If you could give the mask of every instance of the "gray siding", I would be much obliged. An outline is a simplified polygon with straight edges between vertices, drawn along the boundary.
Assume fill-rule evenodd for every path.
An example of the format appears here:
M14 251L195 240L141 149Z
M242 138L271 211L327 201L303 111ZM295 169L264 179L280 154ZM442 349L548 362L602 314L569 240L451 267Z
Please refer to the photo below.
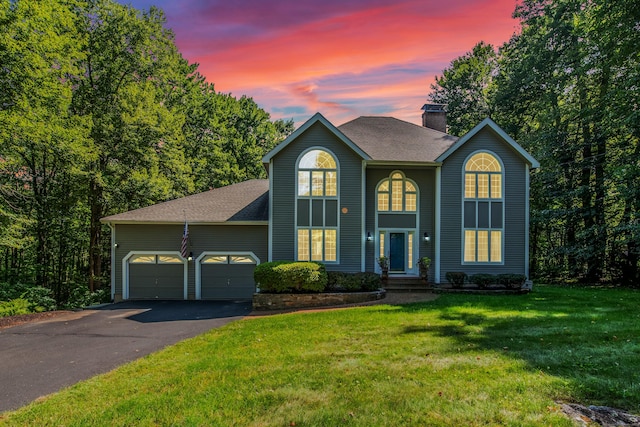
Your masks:
M381 180L389 177L392 171L398 170L403 172L407 178L412 180L417 184L419 193L419 214L418 219L419 257L427 256L434 259L433 247L434 225L435 170L430 167L419 168L398 166L393 168L368 168L366 172L366 230L374 234L374 241L366 244L366 256L365 271L374 271L376 248L379 244L378 237L375 233L376 199L376 187ZM422 239L423 232L428 232L432 239L431 243L425 243ZM382 214L386 217L394 216L390 214ZM402 226L409 226L405 222Z
M268 226L264 225L189 225L189 241L188 252L193 252L194 261L203 251L233 251L254 252L261 262L266 262L268 257ZM115 243L119 244L115 251L115 284L116 299L122 296L122 260L129 252L142 251L150 252L159 251L179 251L182 239L183 225L137 224L139 225L119 224L115 226ZM195 299L195 261L188 262L188 299Z
M441 202L441 283L446 283L445 273L449 271L463 271L468 274L483 273L493 274L508 273L525 274L525 237L527 214L526 209L526 169L525 162L509 145L505 143L490 130L485 128L447 158L442 167L441 181L442 185ZM462 265L462 217L463 165L469 154L480 150L488 150L499 156L504 166L503 174L504 190L503 198L505 205L504 216L503 255L504 265Z
M296 256L295 252L295 229L296 225L294 208L296 197L296 163L301 153L312 147L323 147L331 151L337 158L339 169L339 227L338 264L326 263L327 269L353 272L361 270L361 247L363 240L361 223L362 211L361 205L362 191L361 187L362 159L320 123L316 123L272 159L271 175L272 183L271 193L272 201L272 260L294 260ZM347 213L342 212L346 209Z

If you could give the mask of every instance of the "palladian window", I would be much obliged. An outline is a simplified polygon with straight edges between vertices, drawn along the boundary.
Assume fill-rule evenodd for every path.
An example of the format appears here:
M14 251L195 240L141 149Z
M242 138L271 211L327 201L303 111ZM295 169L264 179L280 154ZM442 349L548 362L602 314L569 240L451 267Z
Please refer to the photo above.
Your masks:
M465 164L464 179L464 209L463 218L464 240L464 254L463 258L465 263L503 263L503 237L504 221L503 214L504 210L503 193L503 172L499 160L492 154L485 152L480 152L471 156Z
M304 154L297 163L297 215L296 219L297 241L297 261L314 261L337 262L337 256L338 202L339 198L338 183L338 169L336 160L330 152L320 149L312 149Z
M378 212L416 212L417 206L417 193L415 184L409 180L407 180L403 174L399 172L393 172L389 178L380 182L377 189L377 202Z

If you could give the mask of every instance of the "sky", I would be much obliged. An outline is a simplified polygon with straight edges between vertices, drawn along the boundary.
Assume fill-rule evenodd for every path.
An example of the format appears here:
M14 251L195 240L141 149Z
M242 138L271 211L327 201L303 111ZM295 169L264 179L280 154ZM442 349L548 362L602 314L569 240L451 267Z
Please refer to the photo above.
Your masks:
M362 115L391 116L421 125L421 107L426 101L432 83L453 60L469 51L481 40L499 47L517 30L517 22L512 16L517 0L198 0L119 0L141 10L154 5L164 10L168 27L173 30L178 48L187 60L199 63L199 70L218 92L249 96L274 119L293 119L298 126L318 111L336 126Z

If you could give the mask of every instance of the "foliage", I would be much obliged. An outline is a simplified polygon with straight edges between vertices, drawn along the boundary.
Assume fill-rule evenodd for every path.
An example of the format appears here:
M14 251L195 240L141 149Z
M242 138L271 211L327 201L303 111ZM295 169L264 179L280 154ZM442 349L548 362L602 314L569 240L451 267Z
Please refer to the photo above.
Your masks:
M530 294L518 296L444 295L430 302L401 305L385 305L260 317L235 322L165 349L103 375L75 385L18 410L2 414L6 426L41 425L293 425L334 426L475 426L484 425L573 426L575 422L561 414L559 402L577 402L589 405L606 405L640 413L640 390L637 367L640 292L610 289L581 289L539 286Z
M88 289L86 285L79 283L69 283L64 287L69 291L65 299L61 304L62 308L67 309L82 308L98 304L110 302L111 299L110 288L102 288L92 292Z
M51 311L56 309L56 302L53 296L53 291L47 288L36 286L38 287L32 287L25 291L21 296L22 299L26 299L29 303L29 310L32 312L36 312Z
M427 269L429 269L430 266L432 261L431 258L425 256L418 259L418 260L416 263L417 266Z
M385 270L386 268L388 271L389 267L389 258L385 256L380 256L382 257L377 258L377 262L381 269Z
M31 286L19 282L14 284L7 282L0 282L0 301L8 301L14 299L20 298Z
M5 317L17 315L27 314L33 312L31 309L31 305L29 301L23 298L19 298L6 301L0 301L0 317Z
M495 54L490 46L479 43L472 51L452 62L432 88L431 100L448 104L448 119L453 130L467 131L480 121L475 112L487 113L541 163L541 168L531 176L531 259L530 274L534 277L556 277L590 283L611 282L636 287L640 282L640 114L637 107L640 103L640 68L638 20L640 5L633 0L577 2L572 0L526 0L517 5L514 15L522 28Z
M381 280L379 275L371 272L365 272L349 273L333 271L327 271L328 278L326 291L331 292L361 292L378 290L381 286Z
M469 277L469 281L475 284L481 288L484 288L491 284L497 284L498 280L497 276L490 274L475 274Z
M467 279L467 274L463 272L446 272L445 276L447 281L454 287L462 287Z
M327 274L323 264L314 262L302 262L277 261L273 262L269 262L258 265L254 271L254 278L259 287L261 292L270 293L313 292L320 292L324 290L327 284Z
M509 288L520 288L524 284L526 280L526 276L518 274L498 274L497 277L497 283L505 286Z
M110 256L109 234L100 221L102 217L251 178L265 177L260 158L293 130L292 121L275 121L250 98L221 94L178 51L161 9L137 10L110 0L77 1L73 0L1 0L0 5L0 147L0 280L13 283L24 282L52 289L57 302L83 298L72 287L79 282L93 291L109 282L105 272Z

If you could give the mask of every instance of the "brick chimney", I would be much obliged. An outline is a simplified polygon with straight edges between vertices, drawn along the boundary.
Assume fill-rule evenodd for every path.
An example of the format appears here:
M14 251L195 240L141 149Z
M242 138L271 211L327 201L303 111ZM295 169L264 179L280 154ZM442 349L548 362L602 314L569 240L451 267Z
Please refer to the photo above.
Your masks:
M421 108L423 111L422 118L422 122L423 126L446 133L447 129L447 121L446 117L445 104L426 104Z

